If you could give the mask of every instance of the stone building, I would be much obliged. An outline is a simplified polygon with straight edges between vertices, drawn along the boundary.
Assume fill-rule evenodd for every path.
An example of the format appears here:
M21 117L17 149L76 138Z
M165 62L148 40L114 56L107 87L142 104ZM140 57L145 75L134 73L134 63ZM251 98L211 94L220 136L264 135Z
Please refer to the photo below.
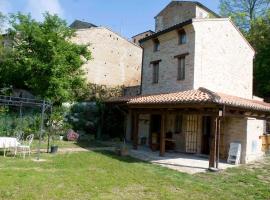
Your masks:
M140 45L139 41L142 39L143 39L155 33L156 32L154 32L150 30L149 30L147 31L146 31L142 33L136 35L132 37L132 42L138 45Z
M129 41L113 31L107 28L76 20L76 21L71 24L72 28L76 29L76 36L72 41L78 44L90 44L89 49L91 52L93 59L87 62L83 67L86 70L88 82L100 85L105 85L109 87L122 86L132 87L135 86L140 85L141 75L142 49L137 45Z
M135 149L141 146L147 146L153 150L159 150L162 157L167 150L173 150L178 152L209 155L209 167L218 167L219 158L227 159L231 143L241 144L241 163L246 163L263 155L261 137L265 132L265 120L270 118L270 104L264 103L263 99L253 96L253 68L254 50L229 18L222 18L198 2L182 1L173 1L156 16L156 31L157 32L139 41L144 50L141 80L141 95L134 97L126 97L112 100L113 103L120 103L129 109L127 121L126 139L132 141Z

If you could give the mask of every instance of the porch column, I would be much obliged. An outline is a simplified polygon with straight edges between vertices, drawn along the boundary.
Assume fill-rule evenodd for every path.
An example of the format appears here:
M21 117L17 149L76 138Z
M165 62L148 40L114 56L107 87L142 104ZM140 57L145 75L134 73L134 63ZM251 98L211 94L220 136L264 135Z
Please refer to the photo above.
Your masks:
M133 137L133 149L137 150L138 148L138 113L135 111L132 112L133 116L133 133L132 131Z
M161 119L161 126L160 141L160 156L164 156L165 152L165 139L166 123L166 117L167 113L162 112Z
M221 119L220 117L216 117L215 122L215 130L214 134L211 135L211 142L210 153L209 164L209 168L214 168L218 169L219 165L219 161L220 147L220 135Z
M211 143L210 150L209 165L209 169L212 168L216 168L216 157L217 153L216 149L217 145L217 141L218 125L218 117L216 117L215 122L215 132L211 134Z
M221 118L218 118L218 127L217 131L218 129L217 136L217 140L216 147L217 145L216 150L216 167L218 170L219 166L219 161L220 147L220 141L221 127Z

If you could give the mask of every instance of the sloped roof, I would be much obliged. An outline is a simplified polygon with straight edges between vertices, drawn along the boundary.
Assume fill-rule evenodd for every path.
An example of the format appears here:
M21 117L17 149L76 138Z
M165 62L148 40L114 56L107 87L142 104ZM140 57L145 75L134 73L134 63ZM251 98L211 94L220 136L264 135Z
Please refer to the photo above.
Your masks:
M161 35L172 31L177 29L184 28L182 27L189 25L190 23L191 25L193 21L194 20L190 19L189 20L182 22L173 26L163 30L155 33L149 36L144 38L139 41L140 43L146 41L150 39L155 38Z
M147 30L149 31L145 31L141 33L137 34L131 37L133 38L140 35L147 33L149 33L154 34L155 32L151 30Z
M119 102L126 103L129 105L136 105L143 104L145 105L156 104L208 104L206 103L213 104L222 105L235 107L252 110L270 112L270 104L256 100L247 99L235 96L225 94L221 93L216 93L204 88L200 88L196 90L190 90L172 93L159 94L151 95L144 95L132 97L122 97L110 100L109 102Z
M91 23L78 20L75 20L70 26L70 28L77 29L85 29L93 27L97 27L97 26Z

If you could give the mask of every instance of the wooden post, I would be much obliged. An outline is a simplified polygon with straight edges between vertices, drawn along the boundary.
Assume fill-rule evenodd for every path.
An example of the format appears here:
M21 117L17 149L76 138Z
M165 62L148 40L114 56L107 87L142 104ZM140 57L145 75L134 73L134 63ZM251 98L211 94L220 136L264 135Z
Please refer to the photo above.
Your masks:
M165 152L165 139L166 123L166 113L162 112L161 119L161 126L160 141L160 156L164 156Z
M138 148L138 114L137 112L133 112L134 117L133 118L133 125L134 123L133 128L133 149L137 150Z
M217 140L218 124L218 117L216 117L215 122L215 130L214 134L211 134L211 140L210 153L209 164L209 168L215 168L216 166L215 167L216 161L216 154Z
M220 136L221 132L220 134L221 128L221 118L218 118L218 127L217 131L218 129L217 134L217 141L216 146L217 144L216 151L216 167L218 170L219 166L219 161L220 147Z

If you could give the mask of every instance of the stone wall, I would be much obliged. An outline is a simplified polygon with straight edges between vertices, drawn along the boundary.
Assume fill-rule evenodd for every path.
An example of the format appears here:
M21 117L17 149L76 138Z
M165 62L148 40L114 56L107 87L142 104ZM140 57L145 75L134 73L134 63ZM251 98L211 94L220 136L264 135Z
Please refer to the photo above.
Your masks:
M209 18L210 16L209 12L200 7L194 3L192 2L181 2L173 1L163 10L155 17L156 25L156 32L158 32L183 22L189 20L193 18Z
M247 128L247 119L243 118L239 118L225 117L225 118L222 122L222 132L221 147L220 151L221 155L222 158L227 159L230 146L230 143L235 142L241 143L241 163L245 163L246 159L246 154Z
M124 90L123 94L124 93L123 95L126 96L136 96L140 94L140 92L141 86L139 85L140 86L135 86L125 87Z
M91 83L100 84L98 85L115 86L121 85L130 86L139 85L140 83L142 55L142 49L138 46L132 43L110 30L106 28L102 27L97 27L96 28L82 29L77 31L76 36L72 41L79 44L90 44L89 50L91 51L93 59L87 62L83 67L87 73L87 80Z
M264 120L258 120L251 118L233 118L225 117L225 119L222 123L222 130L221 153L221 157L227 160L230 144L233 142L237 142L241 143L242 150L241 157L241 163L246 163L254 160L259 158L259 157L265 155L262 151L262 143L260 137L264 131Z
M142 94L147 94L166 93L171 92L188 90L193 88L194 76L194 58L194 42L195 34L193 30L191 25L184 27L187 34L187 44L179 45L178 38L178 31L173 31L168 33L160 36L158 38L160 42L160 51L153 52L154 44L152 40L149 40L141 44L143 45L144 51L143 71L142 76ZM186 58L185 80L178 81L177 78L178 60L175 56L186 53L190 53ZM151 61L162 60L159 64L159 81L157 84L153 84L153 67Z
M244 38L242 37L240 32L236 29L229 19L206 19L200 20L196 19L193 23L195 31L195 39L196 43L195 48L195 55L194 88L204 87L213 91L220 92L228 94L251 99L252 98L253 78L253 63L254 51Z

